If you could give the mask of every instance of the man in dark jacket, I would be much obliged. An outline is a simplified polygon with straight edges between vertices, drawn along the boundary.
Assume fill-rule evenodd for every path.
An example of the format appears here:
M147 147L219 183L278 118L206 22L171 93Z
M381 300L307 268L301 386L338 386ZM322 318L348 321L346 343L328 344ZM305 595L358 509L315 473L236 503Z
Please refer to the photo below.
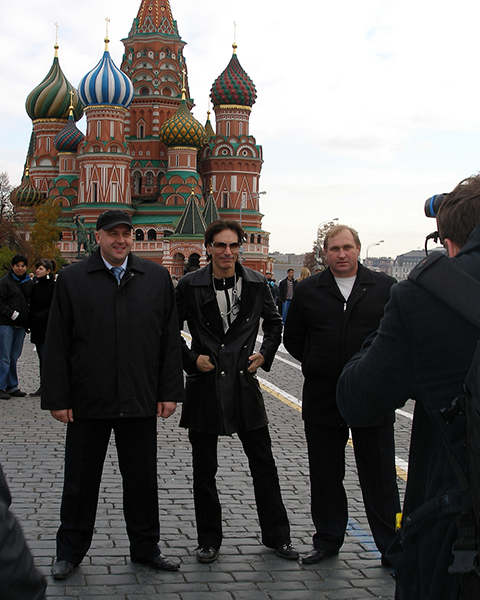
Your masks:
M298 559L298 554L291 546L289 523L281 496L277 471L272 453L266 412L256 373L259 367L269 371L281 338L282 322L275 306L264 276L241 265L237 260L244 233L240 225L232 220L217 220L209 226L205 234L205 245L211 264L182 278L175 290L181 328L186 320L192 337L191 349L183 345L183 365L187 374L186 397L182 412L181 426L188 428L193 454L194 497L198 539L197 560L204 563L215 562L222 540L221 510L215 480L217 465L217 436L237 433L247 454L252 475L263 543L285 559ZM255 353L255 344L261 317L263 321L263 341L259 351Z
M438 428L441 410L463 393L463 382L473 356L480 330L420 286L408 280L399 283L393 290L379 330L345 368L338 385L338 403L343 416L355 426L363 426L374 418L379 418L404 405L409 398L416 399L411 439L407 484L403 510L403 524L397 542L389 551L388 558L393 564L397 578L396 599L401 600L456 600L462 577L447 572L453 560L452 547L458 535L456 520L465 503L465 495L454 471ZM453 261L475 279L480 281L480 175L462 181L445 199L438 212L437 223L441 239ZM444 431L452 451L462 469L466 470L466 452L465 415L460 413ZM478 592L459 596L459 598L479 598Z
M287 270L287 277L280 281L278 288L277 301L279 311L282 316L283 323L285 323L288 312L296 287L298 283L294 278L294 269L291 268Z
M356 231L344 225L339 225L332 228L325 238L324 247L329 266L326 270L299 283L291 304L284 332L284 344L290 354L301 361L304 378L302 413L307 441L311 484L311 514L316 531L313 537L313 549L301 559L304 564L318 563L337 554L343 543L348 518L346 493L343 484L345 472L345 448L349 435L348 423L341 417L335 402L337 380L350 357L360 349L363 342L379 325L394 279L384 274L371 271L359 264L360 242ZM382 564L389 566L384 554L395 538L395 518L400 509L394 455L394 411L380 419L374 416L360 428L352 428L352 437L359 478L367 517L377 546L382 555Z
M25 335L25 327L27 322L29 302L32 290L32 282L26 271L28 260L22 255L15 255L12 259L10 272L0 280L0 399L9 399L13 397L23 397L27 394L18 389L17 362L22 352Z
M51 570L55 579L65 579L84 558L92 540L101 475L110 435L113 428L124 489L124 511L132 561L142 563L157 569L176 570L180 565L160 554L156 453L156 416L166 418L174 412L177 401L183 399L183 380L180 339L171 278L164 267L139 258L132 254L132 223L128 213L118 210L108 210L100 215L97 222L96 239L100 247L92 256L62 270L58 277L47 329L42 379L42 408L50 410L55 419L68 424L65 457L65 477L61 511L61 524L57 534L57 559Z

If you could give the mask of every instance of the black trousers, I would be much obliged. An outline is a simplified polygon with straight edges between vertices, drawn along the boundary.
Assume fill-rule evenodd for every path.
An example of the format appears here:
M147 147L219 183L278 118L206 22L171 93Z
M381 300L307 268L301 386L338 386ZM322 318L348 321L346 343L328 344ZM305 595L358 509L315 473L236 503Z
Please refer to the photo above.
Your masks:
M266 547L275 548L290 542L290 528L285 508L282 500L277 470L271 448L271 440L267 426L250 431L239 431L238 434L249 462L250 471L252 476L257 509L262 536L262 542ZM192 445L193 465L193 486L198 542L199 546L209 546L219 549L222 541L222 528L221 507L218 495L215 478L218 466L217 455L218 436L189 430L189 438Z
M305 430L308 448L311 489L311 512L315 530L313 542L315 548L333 551L338 551L343 544L348 518L347 498L343 483L345 475L345 450L349 431L347 427L331 427L305 422ZM396 513L401 511L396 476L393 424L381 427L352 428L352 437L359 479L367 517L377 547L383 556L395 537L395 523Z
M141 559L158 555L159 529L158 496L156 450L157 446L156 416L137 418L115 419L78 419L68 424L65 451L65 475L61 509L61 524L57 534L57 559L79 564L89 549L92 539L103 467L111 432L114 432L120 471L123 483L123 507L132 558Z

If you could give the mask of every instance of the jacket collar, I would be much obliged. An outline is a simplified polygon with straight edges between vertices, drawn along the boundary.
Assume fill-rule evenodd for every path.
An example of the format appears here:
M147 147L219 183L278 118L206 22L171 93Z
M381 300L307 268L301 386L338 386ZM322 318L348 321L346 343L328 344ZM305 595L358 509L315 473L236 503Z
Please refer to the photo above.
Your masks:
M372 272L360 263L358 263L357 275L355 280L354 287L359 285L363 285L374 284L374 277ZM320 274L317 281L317 286L333 286L337 287L334 275L331 271L330 267L326 267L328 268Z
M87 266L87 272L92 272L100 270L107 270L101 256L99 247L88 259ZM140 259L135 255L131 252L128 256L127 271L133 270L139 272L144 272L144 268Z
M194 272L190 275L191 278L190 285L195 286L212 286L212 267L211 262L204 267ZM244 282L252 283L257 281L254 271L253 273L250 269L246 269L237 261L235 269L237 277L241 277Z

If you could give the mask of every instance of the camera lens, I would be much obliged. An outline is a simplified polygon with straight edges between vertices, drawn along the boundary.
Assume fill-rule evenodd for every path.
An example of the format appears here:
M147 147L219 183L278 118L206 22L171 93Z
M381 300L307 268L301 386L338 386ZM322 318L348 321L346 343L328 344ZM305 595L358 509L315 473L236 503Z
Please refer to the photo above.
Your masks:
M437 194L428 199L425 203L425 215L428 217L436 218L440 206L445 198L447 194Z

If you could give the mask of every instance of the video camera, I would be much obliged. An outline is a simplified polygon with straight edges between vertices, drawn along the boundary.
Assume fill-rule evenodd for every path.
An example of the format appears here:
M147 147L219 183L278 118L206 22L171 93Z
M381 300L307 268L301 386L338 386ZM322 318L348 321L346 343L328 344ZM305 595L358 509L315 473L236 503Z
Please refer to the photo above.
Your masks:
M426 200L424 209L426 217L432 218L436 218L440 207L447 195L446 193L442 194L437 194ZM428 235L425 240L425 254L428 255L428 251L427 246L429 240L433 239L436 244L438 243L439 239L439 234L437 230Z

